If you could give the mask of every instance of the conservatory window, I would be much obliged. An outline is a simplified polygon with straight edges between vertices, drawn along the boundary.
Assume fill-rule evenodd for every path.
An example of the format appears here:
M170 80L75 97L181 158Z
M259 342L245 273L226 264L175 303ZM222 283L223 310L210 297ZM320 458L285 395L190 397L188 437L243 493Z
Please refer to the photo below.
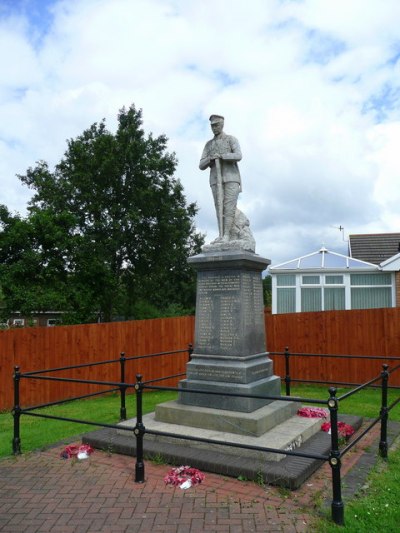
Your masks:
M322 288L301 288L301 311L305 312L320 311L322 310Z
M325 278L325 283L328 284L343 284L343 275L326 275Z
M380 273L378 274L352 274L350 278L351 288L351 305L352 309L380 308L392 306L392 298L391 277L391 273Z
M289 313L296 312L296 288L279 288L277 291L277 313Z
M377 274L351 274L350 278L352 286L391 286L391 273L379 273Z
M324 310L345 310L345 288L343 287L337 288L324 288Z
M302 284L307 285L318 285L320 282L320 276L318 275L307 275L302 276Z
M379 287L358 288L352 287L351 292L351 305L352 309L380 308L392 306L392 292L391 287Z
M292 287L296 285L296 275L292 274L279 274L281 275L277 275L277 286L282 287Z

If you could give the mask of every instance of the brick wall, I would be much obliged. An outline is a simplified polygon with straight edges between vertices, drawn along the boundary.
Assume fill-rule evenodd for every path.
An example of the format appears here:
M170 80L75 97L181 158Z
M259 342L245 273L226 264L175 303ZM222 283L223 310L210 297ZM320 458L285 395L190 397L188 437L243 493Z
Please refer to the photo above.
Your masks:
M396 307L400 307L400 272L396 272L395 275L395 287Z

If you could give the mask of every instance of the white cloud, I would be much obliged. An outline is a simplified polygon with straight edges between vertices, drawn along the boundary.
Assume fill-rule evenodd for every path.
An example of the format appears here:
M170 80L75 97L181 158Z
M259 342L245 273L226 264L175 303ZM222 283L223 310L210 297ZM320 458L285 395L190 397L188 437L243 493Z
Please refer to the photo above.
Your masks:
M347 232L399 231L396 147L400 140L400 103L399 42L400 4L397 0L324 0L254 0L249 3L220 0L189 1L185 0L25 0L18 10L0 10L0 69L6 74L0 83L0 170L3 184L0 200L12 209L23 210L29 194L14 176L41 159L56 164L66 149L65 140L81 133L86 128L105 117L109 128L114 129L118 110L133 103L143 110L145 130L170 137L169 149L175 151L179 160L178 173L189 201L197 201L200 209L196 225L212 239L217 231L207 173L197 169L204 142L211 137L207 117L214 112L226 115L226 131L238 137L243 151L241 166L244 187L239 203L248 216L257 240L257 251L277 263L316 249L322 244L343 251L344 240L336 227L342 224Z

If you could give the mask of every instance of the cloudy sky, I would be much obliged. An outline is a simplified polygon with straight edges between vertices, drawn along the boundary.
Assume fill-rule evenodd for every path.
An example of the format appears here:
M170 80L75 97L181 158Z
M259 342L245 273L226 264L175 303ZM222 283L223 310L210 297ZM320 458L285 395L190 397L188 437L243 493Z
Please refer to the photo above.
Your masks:
M244 186L238 206L248 215L260 255L270 258L274 264L317 250L321 245L346 254L348 233L400 232L399 151L400 147L400 1L394 0L0 0L0 203L23 214L31 193L16 177L40 159L56 165L66 150L66 139L75 137L92 124L104 117L110 130L115 131L118 109L131 104L143 109L145 131L168 135L170 151L175 151L179 160L177 175L183 184L188 201L198 202L197 228L207 234L207 242L217 236L217 227L207 173L199 171L198 164L204 144L211 136L208 120L210 113L225 115L225 131L238 138L244 155L240 166Z

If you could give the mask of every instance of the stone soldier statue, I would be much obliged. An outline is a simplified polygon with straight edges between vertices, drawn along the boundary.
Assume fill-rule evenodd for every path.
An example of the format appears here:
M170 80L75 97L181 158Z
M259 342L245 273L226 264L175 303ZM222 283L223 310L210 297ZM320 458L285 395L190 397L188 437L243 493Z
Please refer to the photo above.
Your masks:
M206 143L200 162L199 167L202 171L210 167L210 184L212 191L217 215L219 231L219 238L214 242L226 242L230 240L230 236L235 216L238 196L241 191L241 179L237 162L241 160L242 156L239 144L236 138L223 132L224 121L224 117L217 115L210 115L211 129L215 137Z

